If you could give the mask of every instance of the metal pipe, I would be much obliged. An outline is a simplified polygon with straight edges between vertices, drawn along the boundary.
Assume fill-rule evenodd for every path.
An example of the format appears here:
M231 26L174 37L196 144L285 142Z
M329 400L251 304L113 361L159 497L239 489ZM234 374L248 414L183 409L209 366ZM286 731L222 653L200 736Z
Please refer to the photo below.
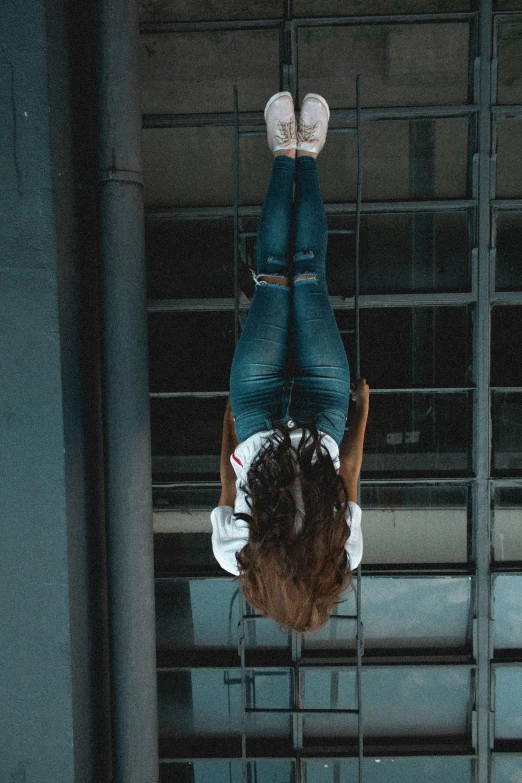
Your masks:
M233 257L234 261L234 325L235 347L239 341L239 287L238 254L239 187L239 130L237 85L234 85L233 90L234 120L234 210L234 253Z
M362 194L362 154L361 131L360 79L360 75L356 75L356 82L357 135L357 193L355 217L355 290L354 295L355 317L356 364L356 378L359 379L360 375L360 350L359 327L359 289L360 285L359 270L360 238L360 225Z
M467 752L467 746L462 744L463 753L455 753L455 743L441 742L431 742L431 738L426 738L421 749L418 742L413 747L413 753L408 748L404 750L401 744L401 752L387 744L387 750L383 752L383 743L370 749L369 755L375 755L382 759L386 758L395 759L413 759L417 758L424 761L428 755L443 756L444 758L458 760L465 759L476 760L476 754ZM335 751L331 751L323 745L323 752L315 754L307 752L302 761L317 760L328 762L336 761L343 762L350 758L354 758L353 746L347 745L344 752L339 749L339 744L334 736ZM291 762L295 761L295 756L289 756L284 753L277 753L278 749L269 748L269 752L264 755L257 753L249 758L252 762L276 759L281 762ZM192 764L196 757L179 755L174 757L162 757L162 764L178 764L183 763ZM197 759L203 764L223 763L223 756L209 755L202 756ZM234 760L236 756L231 755L226 760ZM265 745L270 744L270 740L264 740ZM423 755L420 750L424 750Z
M467 12L395 14L318 17L311 17L293 18L292 23L299 27L325 27L338 26L347 27L357 25L371 25L421 23L463 23L471 20L477 15L476 10ZM285 19L226 20L181 22L168 21L164 22L145 22L140 25L140 34L158 34L188 32L200 32L263 29L275 29L284 27Z
M470 117L478 113L478 107L473 104L421 106L387 107L367 107L360 110L363 121L382 120L398 120ZM234 125L234 112L214 112L208 113L200 112L182 114L166 113L144 114L142 120L144 129L199 127L228 127ZM328 133L339 132L355 133L357 128L343 127L337 126L356 121L356 110L349 108L331 109ZM239 113L239 121L242 127L254 127L263 125L264 119L262 112L246 112ZM239 136L264 136L267 130L255 131L241 130Z
M447 212L464 211L468 212L472 209L477 207L478 201L473 199L461 199L410 201L394 201L366 202L361 205L361 213L366 214L434 212L440 213ZM198 220L207 219L214 220L222 218L232 218L234 213L234 206L212 206L210 207L148 207L146 211L146 220L183 220L194 219ZM324 208L327 215L340 215L355 214L356 204L352 203L338 203L324 204ZM262 205L241 205L238 216L245 218L260 217ZM513 211L522 208L522 199L505 201ZM502 207L503 201L493 203L493 206Z
M423 567L411 566L407 564L398 564L384 567L370 566L365 566L365 576L413 578L421 577L426 578L432 577L459 576L475 576L475 569L473 565L439 565ZM213 570L206 568L179 570L175 574L171 573L167 575L159 574L155 581L166 579L176 581L215 579L229 579L217 565ZM506 565L506 561L502 562L502 571L522 571L522 567L517 560L514 565ZM192 663L188 668L199 668L196 663ZM158 667L158 672L162 669ZM501 570L497 568L492 570Z
M103 393L108 563L111 685L113 749L113 780L117 783L155 783L159 778L156 653L151 475L150 419L149 400L143 187L141 149L141 113L139 87L139 32L137 0L98 1L97 12L97 95L98 169L96 177L99 197L103 325Z
M355 319L356 365L356 378L360 379L360 341L359 318L359 297L360 277L359 273L360 239L360 222L362 195L362 148L361 123L360 75L356 76L357 160L358 164L357 175L357 190L355 232L355 286L354 297ZM356 613L357 617L356 626L357 686L358 762L358 782L363 783L363 757L364 753L363 740L362 705L362 669L363 637L361 589L362 582L361 575L361 565L359 562L356 573ZM357 498L359 506L361 501L360 480L360 475L357 482Z
M434 292L427 294L405 294L359 295L359 308L422 307L445 306L460 306L474 304L477 297L471 293L465 293L447 294ZM148 304L148 312L164 312L231 311L235 306L233 297L220 299L196 299L150 300ZM333 310L349 310L354 308L354 297L329 296ZM515 292L515 296L500 294L493 298L495 302L509 304L522 303L522 292ZM240 309L244 311L248 310L250 305L241 303Z
M364 486L387 485L423 485L430 486L449 485L468 486L477 480L472 477L465 478L443 477L432 478L426 477L423 478L415 477L409 478L401 478L361 479L360 484ZM153 482L153 488L160 489L171 489L190 488L199 489L204 488L219 489L222 484L218 481L204 481L200 482L180 481L170 481L165 482ZM522 486L522 479L512 478L496 478L493 483L499 486Z
M409 394L462 394L474 391L474 387L450 388L416 388L392 388L372 389L372 395ZM157 393L150 393L149 397L155 399L170 399L186 397L204 399L213 399L228 396L229 392L203 392L199 393L183 392L159 392ZM522 387L507 387L493 390L503 393L522 393Z
M490 639L491 629L490 607L491 603L490 552L490 455L491 433L489 383L490 357L490 263L491 179L493 172L491 141L491 118L492 0L480 0L479 69L479 84L478 153L479 161L478 184L478 241L477 298L473 358L473 379L477 388L474 410L473 465L477 480L472 489L473 546L476 569L476 643L475 656L478 664L474 710L476 719L477 783L487 783L490 779L491 719Z
M246 718L247 699L246 692L245 643L245 623L244 623L246 607L242 589L240 584L238 599L240 616L239 625L239 633L238 650L240 658L241 678L241 723L242 773L242 783L248 783L247 749L246 744L247 723Z

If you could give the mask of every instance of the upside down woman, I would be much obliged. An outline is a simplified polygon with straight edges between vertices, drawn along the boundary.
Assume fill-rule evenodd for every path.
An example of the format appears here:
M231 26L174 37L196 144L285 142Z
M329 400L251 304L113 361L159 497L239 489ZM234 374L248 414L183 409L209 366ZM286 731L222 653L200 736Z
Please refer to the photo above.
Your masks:
M268 144L274 155L271 178L259 221L256 243L257 264L254 298L232 362L229 397L223 423L220 503L211 513L213 553L222 567L239 578L247 601L264 615L273 618L284 630L315 631L328 620L332 606L341 600L362 557L361 509L357 503L357 490L369 404L369 389L363 378L351 387L346 355L327 292L325 261L328 236L326 217L320 191L316 158L325 143L330 109L323 97L309 93L303 100L297 130L291 93L282 91L271 97L265 108ZM349 430L345 433L350 393L356 407ZM293 219L295 226L292 266L288 261ZM292 378L286 373L288 355L292 361ZM296 199L293 205L294 175L296 179Z

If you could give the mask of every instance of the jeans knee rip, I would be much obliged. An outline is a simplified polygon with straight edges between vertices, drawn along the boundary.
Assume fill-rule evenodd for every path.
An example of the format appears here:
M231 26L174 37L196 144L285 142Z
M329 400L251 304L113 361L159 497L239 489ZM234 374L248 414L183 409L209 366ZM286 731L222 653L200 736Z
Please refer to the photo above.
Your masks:
M286 258L272 256L268 256L265 262L258 266L263 268L267 267L266 271L262 271L257 274L251 268L250 271L253 279L256 284L271 284L264 281L260 281L259 278L268 276L281 277L287 279L288 265Z
M314 251L299 251L294 254L293 259L294 263L298 261L305 260L309 260L314 259L315 255Z
M317 276L316 272L306 269L306 266L315 259L315 252L311 250L309 251L299 251L295 253L293 257L294 265L294 271L293 282L317 282ZM306 262L301 266L305 266L304 271L297 271L296 267L298 267L300 262ZM304 276L312 275L312 277L306 277ZM297 278L303 278L301 280Z
M304 271L306 272L301 272L297 274L292 278L294 283L317 283L317 274L313 272L308 272Z
M262 273L258 275L251 270L252 276L256 286L261 285L268 286L266 285L271 285L279 287L288 288L288 286L283 283L278 283L270 282L266 280L262 280L259 278L266 277L277 277L283 280L287 280L286 276L278 274L274 274Z

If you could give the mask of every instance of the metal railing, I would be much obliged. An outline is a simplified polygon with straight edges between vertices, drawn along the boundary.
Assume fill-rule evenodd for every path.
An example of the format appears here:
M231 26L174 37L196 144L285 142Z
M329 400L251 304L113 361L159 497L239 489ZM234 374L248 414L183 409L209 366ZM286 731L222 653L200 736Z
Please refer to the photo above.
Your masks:
M302 783L305 779L304 759L302 755L304 720L307 714L334 714L357 715L358 761L358 783L363 783L363 758L364 752L362 710L362 658L364 651L363 625L361 615L361 567L359 562L355 575L356 615L331 615L330 621L351 621L356 623L356 679L357 707L353 709L313 709L304 707L304 683L301 668L302 634L293 630L291 635L292 655L291 705L289 709L273 709L250 706L247 690L245 626L245 620L252 621L262 616L246 612L246 601L240 588L239 593L239 607L240 611L238 649L241 665L241 721L242 783L250 783L247 747L247 715L264 714L286 714L292 718L292 733L295 763L294 783ZM354 299L356 356L355 367L356 378L360 378L359 293L359 269L360 221L362 194L362 158L360 76L356 76L356 127L336 128L336 132L356 133L357 139L357 198L355 208L355 231L339 230L332 233L355 234L355 295ZM234 274L235 345L239 340L240 323L239 312L239 242L242 237L253 236L252 232L239 231L239 136L265 135L266 131L240 131L237 86L233 87L235 141L234 146ZM358 482L358 502L360 505L360 482ZM337 672L331 675L338 677Z

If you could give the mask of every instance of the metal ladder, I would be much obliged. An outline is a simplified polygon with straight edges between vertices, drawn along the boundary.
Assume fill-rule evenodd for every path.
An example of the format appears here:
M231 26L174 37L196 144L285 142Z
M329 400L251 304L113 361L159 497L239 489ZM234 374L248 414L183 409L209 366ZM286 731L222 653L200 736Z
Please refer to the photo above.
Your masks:
M344 615L332 614L329 622L356 622L355 648L356 652L356 681L357 707L353 709L308 709L303 707L302 634L295 631L291 634L292 657L291 682L292 706L288 709L259 708L247 705L247 689L245 633L245 620L254 621L263 617L247 611L247 604L239 585L239 605L240 617L238 625L239 634L238 647L241 669L242 755L242 783L252 783L248 770L247 741L247 715L252 714L278 715L285 714L292 716L295 773L293 783L305 783L305 756L302 755L303 745L303 718L309 714L357 714L358 756L358 783L363 783L363 759L364 755L362 709L362 658L364 651L363 625L361 617L361 568L360 563L352 580L356 593L356 615ZM240 317L239 312L239 252L243 263L247 263L244 241L249 236L256 236L251 232L241 231L239 216L239 136L265 136L267 131L239 131L239 119L237 85L233 86L235 140L234 155L234 291L235 313L235 345L239 340ZM354 305L355 310L356 378L360 378L359 297L359 272L360 218L362 195L362 151L361 128L360 76L356 76L356 128L335 128L328 132L357 133L357 158L358 164L355 230L330 230L329 234L355 234L355 282ZM360 484L358 484L358 502L360 505Z

